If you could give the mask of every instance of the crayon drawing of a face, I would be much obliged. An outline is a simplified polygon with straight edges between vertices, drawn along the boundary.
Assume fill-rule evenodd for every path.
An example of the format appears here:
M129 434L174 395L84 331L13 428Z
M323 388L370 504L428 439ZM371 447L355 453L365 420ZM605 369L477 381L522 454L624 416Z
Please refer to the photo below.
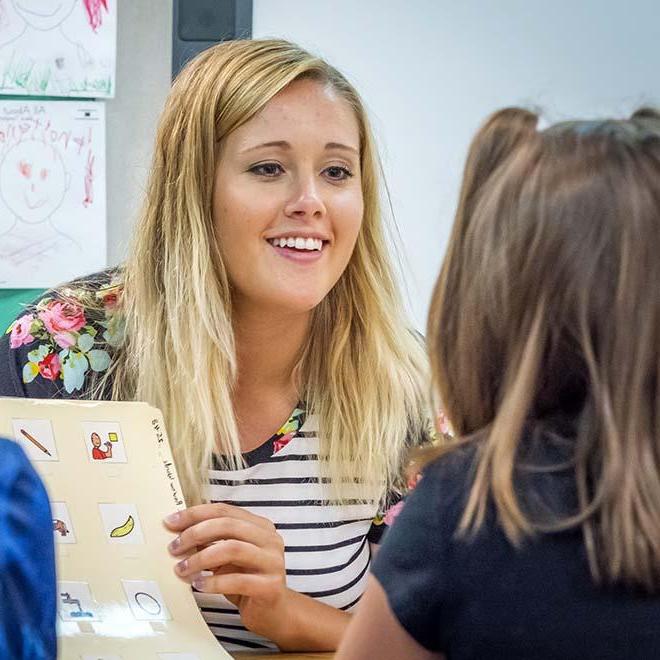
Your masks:
M64 21L71 13L77 1L78 0L13 0L13 5L17 12L27 24L36 29L41 30L50 30L56 27Z
M29 224L36 224L44 221L51 217L61 204L68 188L70 179L58 150L51 145L37 140L26 140L15 145L8 151L0 164L0 195L7 206L16 217Z

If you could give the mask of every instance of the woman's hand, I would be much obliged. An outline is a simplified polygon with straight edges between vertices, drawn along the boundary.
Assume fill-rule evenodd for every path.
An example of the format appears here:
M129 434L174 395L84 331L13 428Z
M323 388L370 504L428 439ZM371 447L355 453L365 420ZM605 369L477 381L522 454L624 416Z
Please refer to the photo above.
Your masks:
M284 543L271 521L234 506L222 504L202 504L174 514L165 519L166 526L179 534L169 546L170 553L177 557L187 556L174 566L176 574L202 592L223 594L239 608L243 624L252 631L276 641L287 638L286 621L287 602L291 592L287 589L284 556ZM213 575L200 577L200 571L212 571Z

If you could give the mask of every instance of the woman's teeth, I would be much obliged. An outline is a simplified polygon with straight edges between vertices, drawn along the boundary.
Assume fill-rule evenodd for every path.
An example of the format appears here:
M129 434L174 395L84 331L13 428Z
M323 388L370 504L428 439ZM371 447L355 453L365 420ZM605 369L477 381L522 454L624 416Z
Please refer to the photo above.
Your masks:
M323 241L320 239L296 237L288 237L286 238L279 238L269 239L269 242L276 247L284 247L293 248L298 250L321 251L323 246Z

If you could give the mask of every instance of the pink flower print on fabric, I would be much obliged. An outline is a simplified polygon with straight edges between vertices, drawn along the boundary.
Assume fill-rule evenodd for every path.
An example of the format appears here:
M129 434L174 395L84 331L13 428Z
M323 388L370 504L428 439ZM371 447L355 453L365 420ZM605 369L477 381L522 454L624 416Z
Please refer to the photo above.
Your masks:
M399 514L403 508L404 504L403 499L388 509L388 510L385 514L383 520L385 524L389 527L393 524L396 518Z
M10 346L12 349L16 349L22 346L33 342L35 338L30 332L34 317L32 314L26 314L15 321L11 328L10 341Z
M65 349L75 345L76 341L76 337L73 333L78 331L85 325L86 321L83 308L75 303L56 301L52 301L47 304L46 308L39 312L39 317L43 322L47 330L53 337L58 346Z
M292 439L295 435L295 431L289 433L274 441L273 445L274 449L274 454L282 450Z
M401 512L405 504L406 499L402 499L387 510L383 517L383 522L389 527L393 524L395 520ZM407 483L408 489L406 497L410 495L411 491L413 491L423 476L419 472L409 478Z

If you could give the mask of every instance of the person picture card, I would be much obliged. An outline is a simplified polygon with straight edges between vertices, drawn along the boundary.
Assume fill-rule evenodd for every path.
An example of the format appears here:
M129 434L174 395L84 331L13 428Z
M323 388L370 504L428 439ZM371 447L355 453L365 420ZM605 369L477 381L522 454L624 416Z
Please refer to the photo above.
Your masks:
M20 101L0 99L0 288L47 288L87 273L104 269L106 262L105 112L104 104L99 102Z
M58 637L61 657L130 660L211 660L229 658L204 622L189 585L177 578L173 570L175 562L166 549L174 534L166 530L161 520L168 514L185 506L161 412L145 403L33 400L0 397L0 436L13 438L25 451L46 484L51 503L52 528L57 558Z
M98 98L114 97L115 92L116 35L117 25L117 0L0 0L0 94L17 95Z

